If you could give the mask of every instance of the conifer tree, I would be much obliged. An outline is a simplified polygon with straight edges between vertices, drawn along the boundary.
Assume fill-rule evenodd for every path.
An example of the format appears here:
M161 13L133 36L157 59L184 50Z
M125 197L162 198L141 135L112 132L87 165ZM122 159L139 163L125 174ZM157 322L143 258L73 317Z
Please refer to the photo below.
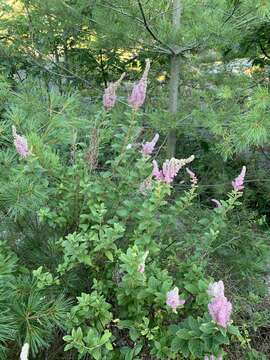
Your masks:
M241 2L220 0L199 2L195 1L174 0L169 2L165 1L150 1L146 2L118 0L113 3L105 1L96 2L96 6L93 15L97 24L98 34L102 33L105 37L98 37L101 47L131 47L152 53L157 53L166 59L168 64L171 58L169 102L168 107L171 114L168 135L168 155L174 155L175 151L176 133L175 125L179 114L179 109L183 108L186 100L182 91L178 97L179 85L179 77L184 78L185 65L188 53L199 54L208 49L215 49L222 52L241 38L241 33L247 30L250 25L266 18L270 10L270 4L259 0L254 2L248 1Z

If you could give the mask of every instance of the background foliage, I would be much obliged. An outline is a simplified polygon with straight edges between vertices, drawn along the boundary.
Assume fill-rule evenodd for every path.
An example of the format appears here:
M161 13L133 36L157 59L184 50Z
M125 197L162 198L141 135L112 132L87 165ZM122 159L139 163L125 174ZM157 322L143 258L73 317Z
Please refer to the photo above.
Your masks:
M0 82L1 119L0 124L0 305L2 316L0 331L1 358L18 358L23 344L30 343L30 358L37 359L202 359L206 356L223 354L225 359L266 359L269 355L269 290L267 283L269 260L269 77L268 34L270 5L264 1L182 1L181 27L178 33L171 26L171 3L166 1L57 1L22 0L18 1L1 1L0 42L1 77ZM173 129L177 135L176 158L186 158L194 153L195 159L190 166L200 180L195 187L183 169L171 187L152 180L152 191L140 192L141 183L152 173L152 159L161 163L166 159L167 134ZM209 283L223 279L227 295L233 305L233 323L226 331L214 325L207 311ZM146 58L152 59L146 103L137 113L132 112L126 102L133 83L140 77ZM168 110L170 58L172 49L180 52L180 87L179 109L174 117ZM108 83L117 79L125 70L126 76L119 89L117 105L109 113L102 108L102 94ZM25 160L19 157L13 144L12 125L27 139L31 153ZM166 305L166 293L177 285L186 303L176 314ZM232 192L231 183L243 165L247 165L247 175L243 197L238 197ZM141 155L141 144L149 141L156 132L161 136L152 158ZM211 198L222 199L222 208L214 208ZM149 250L143 274L137 270Z

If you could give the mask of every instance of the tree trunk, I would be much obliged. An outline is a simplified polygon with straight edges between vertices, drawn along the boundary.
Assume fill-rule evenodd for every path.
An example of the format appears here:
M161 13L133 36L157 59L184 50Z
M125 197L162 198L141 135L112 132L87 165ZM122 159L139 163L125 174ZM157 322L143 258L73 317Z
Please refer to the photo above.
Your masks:
M169 89L169 111L172 116L176 116L178 110L179 100L179 73L180 59L180 55L175 54L171 56L170 80ZM181 0L173 0L173 11L172 24L174 31L178 31L180 27L181 13L182 11ZM171 129L168 134L167 153L168 158L174 157L176 148L176 129Z

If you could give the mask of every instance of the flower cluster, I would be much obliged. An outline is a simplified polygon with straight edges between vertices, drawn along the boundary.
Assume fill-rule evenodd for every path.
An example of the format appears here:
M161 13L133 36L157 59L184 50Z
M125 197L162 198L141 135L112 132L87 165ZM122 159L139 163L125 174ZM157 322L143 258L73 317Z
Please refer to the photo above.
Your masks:
M167 160L163 163L162 170L159 170L157 162L154 159L153 164L153 170L152 174L156 179L156 180L164 182L168 184L170 184L173 182L174 178L178 173L181 168L194 160L194 155L193 155L186 159L179 159L173 158L169 160Z
M234 190L238 192L243 190L244 188L244 180L246 172L246 166L243 166L241 172L238 177L234 178L236 179L232 181L232 185L234 189Z
M134 85L131 95L128 98L128 103L134 110L138 110L143 104L145 100L147 88L147 79L150 68L150 61L148 58L146 61L146 66L142 77L138 83ZM112 108L115 104L117 98L116 91L124 77L125 73L121 75L119 80L113 83L109 83L103 94L103 104L105 109L108 110Z
M113 83L109 83L107 88L105 90L103 97L103 104L106 110L111 109L115 104L117 98L116 93L117 89L119 86L125 75L125 73L123 73L118 81L117 81Z
M179 291L178 287L173 288L175 289L169 291L167 294L166 300L166 304L174 310L172 311L176 311L176 310L179 306L183 306L185 304L185 300L181 299L180 299L179 295Z
M193 172L188 168L186 168L186 170L189 176L190 176L190 180L193 186L196 186L198 182L198 180L195 173Z
M221 355L216 358L214 355L209 356L211 357L206 356L205 355L204 360L222 360L222 356Z
M208 295L213 298L218 297L223 297L224 295L224 284L222 280L219 281L214 283L212 283L210 284L207 291Z
M146 67L145 69L142 77L138 83L134 85L132 92L128 99L128 103L134 110L138 110L138 108L142 106L145 100L147 87L147 79L150 68L150 61L148 58L146 61Z
M240 174L232 181L232 185L234 190L235 191L239 193L240 192L244 189L244 181L246 173L246 166L243 166ZM222 206L221 202L220 201L215 199L211 199L211 200L216 206L216 208L221 208Z
M16 148L17 153L22 157L24 158L28 156L30 153L28 146L27 139L24 137L17 134L15 126L12 126L12 132L14 139L14 144Z
M142 145L142 154L145 156L151 155L154 150L156 144L159 138L159 134L157 133L150 142L146 142L146 143Z
M211 316L214 322L215 322L220 326L224 328L226 328L230 320L230 318L232 310L232 305L227 299L224 295L224 285L222 281L220 281L209 285L208 289L208 293L212 298L211 302L208 305L208 309Z

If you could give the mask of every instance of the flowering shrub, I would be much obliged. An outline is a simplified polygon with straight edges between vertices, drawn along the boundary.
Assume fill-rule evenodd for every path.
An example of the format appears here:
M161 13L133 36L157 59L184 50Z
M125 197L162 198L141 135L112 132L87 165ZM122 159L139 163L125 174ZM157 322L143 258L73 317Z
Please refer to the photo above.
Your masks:
M16 253L19 259L18 265L7 270L0 267L0 280L9 274L4 286L12 302L3 299L2 312L8 316L9 330L15 324L12 336L2 336L3 348L14 341L17 354L26 359L29 352L35 359L47 347L53 354L52 337L58 332L63 339L65 352L78 358L105 359L225 359L231 347L236 343L247 353L251 348L248 334L243 330L239 315L239 303L229 286L228 276L224 269L224 263L229 264L230 276L236 281L251 277L246 271L240 272L237 253L242 245L243 236L239 239L239 219L242 209L241 199L244 195L245 167L228 188L228 196L215 201L219 206L215 208L210 204L202 208L197 200L200 190L200 174L195 173L196 156L185 154L179 159L164 159L159 136L144 135L139 108L118 112L115 107L109 106L95 114L91 121L81 112L76 99L55 95L50 98L50 112L44 113L42 106L34 106L41 111L29 111L37 122L32 122L29 114L22 123L16 123L16 102L8 115L6 137L10 141L2 153L0 203L5 227L1 235L10 244L0 247L0 258L4 264L6 252ZM260 251L261 241L259 230L257 239L252 238L255 221L245 219L242 229L246 235L245 249L257 250L256 258L264 267L265 261ZM23 156L12 136L11 124L13 120L20 134L24 134ZM18 109L26 103L18 97ZM45 101L42 94L32 101ZM56 123L60 131L53 131ZM31 290L25 286L30 283ZM163 163L161 170L158 163Z
M181 160L173 159L165 161L159 177L151 167L151 156L155 147L151 144L151 151L145 156L138 150L131 148L126 149L116 143L114 148L119 152L111 162L111 168L95 173L87 173L85 161L77 159L77 167L73 170L80 174L78 196L81 200L76 230L64 236L57 242L63 254L62 261L58 264L57 273L61 280L67 282L71 275L78 279L82 273L91 289L81 291L67 318L66 351L77 349L80 358L89 355L95 359L111 359L144 356L160 359L174 359L180 354L186 358L203 359L207 356L222 356L233 338L244 342L238 328L233 325L232 305L224 295L224 286L222 282L215 284L205 272L205 262L200 260L209 250L221 230L219 222L214 222L200 239L200 243L188 257L184 257L172 236L166 229L169 224L172 232L177 231L177 227L171 215L173 211L179 216L188 211L196 197L199 184L195 173L187 169L189 179L185 177L190 187L174 199L172 195L173 183L183 167L195 160L193 156ZM70 220L64 216L62 209L68 206L65 202L51 209L40 210L40 221L52 226L62 216L62 222L59 226L65 228ZM225 222L229 212L240 204L241 191L236 189L229 194L228 200L223 200L215 218ZM121 142L134 144L133 137L137 130L133 114ZM141 193L139 184L152 174L151 185L147 192ZM70 184L67 180L65 193L69 194ZM169 261L165 261L164 255L169 256ZM63 195L63 185L59 190ZM70 173L71 179L76 173ZM177 255L172 257L175 250Z

